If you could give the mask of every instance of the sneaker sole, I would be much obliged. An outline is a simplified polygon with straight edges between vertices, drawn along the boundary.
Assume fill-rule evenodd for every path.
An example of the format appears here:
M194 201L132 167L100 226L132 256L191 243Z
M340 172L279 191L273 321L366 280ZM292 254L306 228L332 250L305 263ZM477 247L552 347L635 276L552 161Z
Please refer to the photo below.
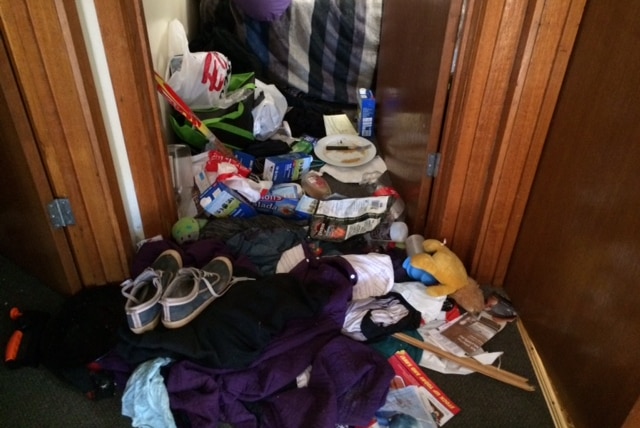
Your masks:
M133 327L129 326L130 329L133 333L138 334L142 334L146 332L154 330L160 322L160 314L158 314L158 316L153 320L149 323L143 326L139 327Z

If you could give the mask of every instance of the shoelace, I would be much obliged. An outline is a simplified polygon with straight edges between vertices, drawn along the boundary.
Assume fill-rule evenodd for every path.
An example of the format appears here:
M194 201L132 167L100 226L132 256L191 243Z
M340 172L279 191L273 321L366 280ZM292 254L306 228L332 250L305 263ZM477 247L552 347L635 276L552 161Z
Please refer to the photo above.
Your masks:
M188 275L192 277L194 281L198 284L201 279L204 282L207 288L212 295L218 297L222 295L215 292L212 283L209 279L214 278L214 283L220 280L220 276L218 273L205 271L197 268L191 267L186 268L182 268L177 274L181 276L184 275ZM245 277L238 277L232 276L223 293L227 291L234 283L247 280L255 280L255 278Z
M210 272L199 269L193 267L181 268L178 274L179 276L186 275L191 276L197 285L202 279L205 284L212 295L217 296L219 295L213 291L213 287L210 282L209 278L215 278L215 281L217 281L221 278L219 274L214 272Z
M152 284L162 292L162 285L161 278L164 273L163 271L157 271L151 268L147 268L134 279L129 279L125 281L121 284L121 294L128 299L132 301L136 304L142 303L132 294L132 290L141 283L151 281Z

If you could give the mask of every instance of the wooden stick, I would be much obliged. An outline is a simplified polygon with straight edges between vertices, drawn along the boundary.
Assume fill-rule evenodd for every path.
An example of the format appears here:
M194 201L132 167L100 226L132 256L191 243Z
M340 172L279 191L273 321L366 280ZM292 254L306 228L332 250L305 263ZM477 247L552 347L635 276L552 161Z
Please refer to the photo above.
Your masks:
M535 387L527 383L528 379L510 372L499 369L494 366L482 364L471 358L458 356L443 350L431 344L412 337L404 333L394 333L392 336L399 340L419 348L430 352L436 355L450 360L464 367L511 385L527 391L535 391Z

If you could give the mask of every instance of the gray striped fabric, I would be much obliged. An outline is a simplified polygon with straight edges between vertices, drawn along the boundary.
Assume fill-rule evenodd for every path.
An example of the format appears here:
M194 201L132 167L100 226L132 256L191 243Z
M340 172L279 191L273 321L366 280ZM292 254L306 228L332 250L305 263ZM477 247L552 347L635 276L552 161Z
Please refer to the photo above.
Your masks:
M373 83L379 43L383 0L294 0L287 13L278 20L270 23L257 22L247 18L239 19L240 26L238 33L262 61L271 80L279 86L296 89L312 97L331 102L356 104L358 87L370 88Z

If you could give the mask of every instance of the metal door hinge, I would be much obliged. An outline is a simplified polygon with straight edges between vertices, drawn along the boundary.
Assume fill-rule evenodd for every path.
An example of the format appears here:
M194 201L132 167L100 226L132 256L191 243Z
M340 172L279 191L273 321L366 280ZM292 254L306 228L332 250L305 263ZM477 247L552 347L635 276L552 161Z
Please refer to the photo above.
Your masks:
M432 178L436 177L439 171L440 159L441 157L440 153L429 153L427 161L427 169L426 171L427 177L432 177Z
M59 199L55 199L50 203L47 206L51 222L54 228L60 228L65 227L71 225L75 225L75 219L71 207L69 200L65 198L61 198Z

